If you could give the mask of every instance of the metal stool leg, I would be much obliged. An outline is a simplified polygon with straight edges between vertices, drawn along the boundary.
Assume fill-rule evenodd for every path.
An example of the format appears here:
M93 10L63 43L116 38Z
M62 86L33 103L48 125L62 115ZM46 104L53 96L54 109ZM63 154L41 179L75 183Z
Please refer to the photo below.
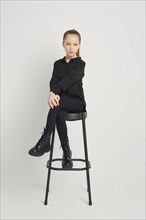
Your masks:
M89 197L89 205L92 205L91 194L90 179L89 169L88 158L87 142L86 131L86 127L85 120L86 119L82 118L82 123L83 133L84 147L85 154L86 168L87 185L87 189Z
M55 132L55 126L52 134L51 142L51 146L50 157L48 163L49 161L48 174L47 178L46 191L44 205L47 205L48 198L49 186L50 182L51 168L53 153L54 144Z

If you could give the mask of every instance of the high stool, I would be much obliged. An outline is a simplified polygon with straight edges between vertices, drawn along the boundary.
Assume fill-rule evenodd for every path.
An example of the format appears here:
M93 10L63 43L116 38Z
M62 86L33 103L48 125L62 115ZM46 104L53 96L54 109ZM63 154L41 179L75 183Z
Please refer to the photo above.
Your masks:
M48 195L49 190L50 178L51 170L66 171L81 171L86 170L87 184L87 190L89 197L89 205L92 205L91 195L90 178L89 170L91 167L90 162L88 159L87 139L86 134L86 125L85 120L87 117L87 112L83 112L79 113L67 113L66 116L66 121L73 121L82 120L83 139L84 143L84 147L85 159L82 159L72 158L72 161L78 161L85 162L85 167L81 168L76 168L66 169L54 167L52 166L52 162L57 161L62 161L62 158L60 158L52 159L54 146L55 131L55 127L54 127L51 140L51 148L49 160L47 162L48 174L47 178L46 191L44 205L47 205Z

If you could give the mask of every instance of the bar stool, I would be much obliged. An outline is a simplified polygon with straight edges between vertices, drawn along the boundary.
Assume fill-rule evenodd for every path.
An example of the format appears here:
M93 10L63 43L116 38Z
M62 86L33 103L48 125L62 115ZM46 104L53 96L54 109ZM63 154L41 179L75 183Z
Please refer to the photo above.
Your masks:
M51 139L51 148L49 160L47 162L48 173L47 178L46 191L44 205L47 205L49 188L50 180L51 170L64 171L81 171L86 170L87 186L87 190L89 198L89 205L92 205L91 195L90 178L89 170L91 167L90 161L88 159L87 139L86 134L86 125L85 120L87 117L87 112L83 112L79 113L67 113L66 116L66 121L73 121L82 120L82 127L83 135L84 147L85 159L76 158L72 158L72 161L78 161L83 162L85 163L85 167L81 168L77 168L65 169L57 167L53 167L52 164L52 162L58 161L62 161L62 158L58 158L52 159L53 155L54 144L55 132L55 127L54 127Z

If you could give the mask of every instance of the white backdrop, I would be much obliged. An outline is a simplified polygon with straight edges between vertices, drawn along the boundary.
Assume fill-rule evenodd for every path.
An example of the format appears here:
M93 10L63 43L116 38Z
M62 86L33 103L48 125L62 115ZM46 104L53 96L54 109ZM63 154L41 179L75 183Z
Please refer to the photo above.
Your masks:
M15 1L1 1L1 19L2 55L1 59L2 99L1 162L2 166L1 173L2 195L2 219L144 219L144 177L145 173L144 166L144 112L144 78L144 58L145 38L144 34L145 20L144 1ZM47 174L46 163L48 159L47 154L40 158L35 158L28 155L28 151L38 140L45 125L49 108L47 104L49 85L54 61L64 56L65 52L62 46L62 37L65 30L76 28L81 34L82 39L81 48L81 57L86 63L84 86L88 116L86 120L89 155L89 159L91 163L91 186L93 206L88 206L88 195L86 191L86 183L85 172L60 172L52 171L49 199L48 206L43 206ZM81 122L68 122L68 129L73 157L83 156L83 146ZM58 137L56 134L54 156L62 156Z

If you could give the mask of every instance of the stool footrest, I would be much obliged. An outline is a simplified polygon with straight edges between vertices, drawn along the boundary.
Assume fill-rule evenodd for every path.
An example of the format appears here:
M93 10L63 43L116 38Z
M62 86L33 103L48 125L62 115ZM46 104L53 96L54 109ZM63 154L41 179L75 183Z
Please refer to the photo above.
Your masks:
M92 168L91 167L90 161L89 160L86 167L78 168L73 168L67 169L55 167L51 166L51 169L61 171L61 170L64 171L80 171L84 170ZM85 162L86 164L86 160L84 159L76 158L72 158L72 161L78 161ZM56 159L52 159L52 162L58 161L62 161L62 158L54 158ZM49 168L49 159L47 162L47 168Z

